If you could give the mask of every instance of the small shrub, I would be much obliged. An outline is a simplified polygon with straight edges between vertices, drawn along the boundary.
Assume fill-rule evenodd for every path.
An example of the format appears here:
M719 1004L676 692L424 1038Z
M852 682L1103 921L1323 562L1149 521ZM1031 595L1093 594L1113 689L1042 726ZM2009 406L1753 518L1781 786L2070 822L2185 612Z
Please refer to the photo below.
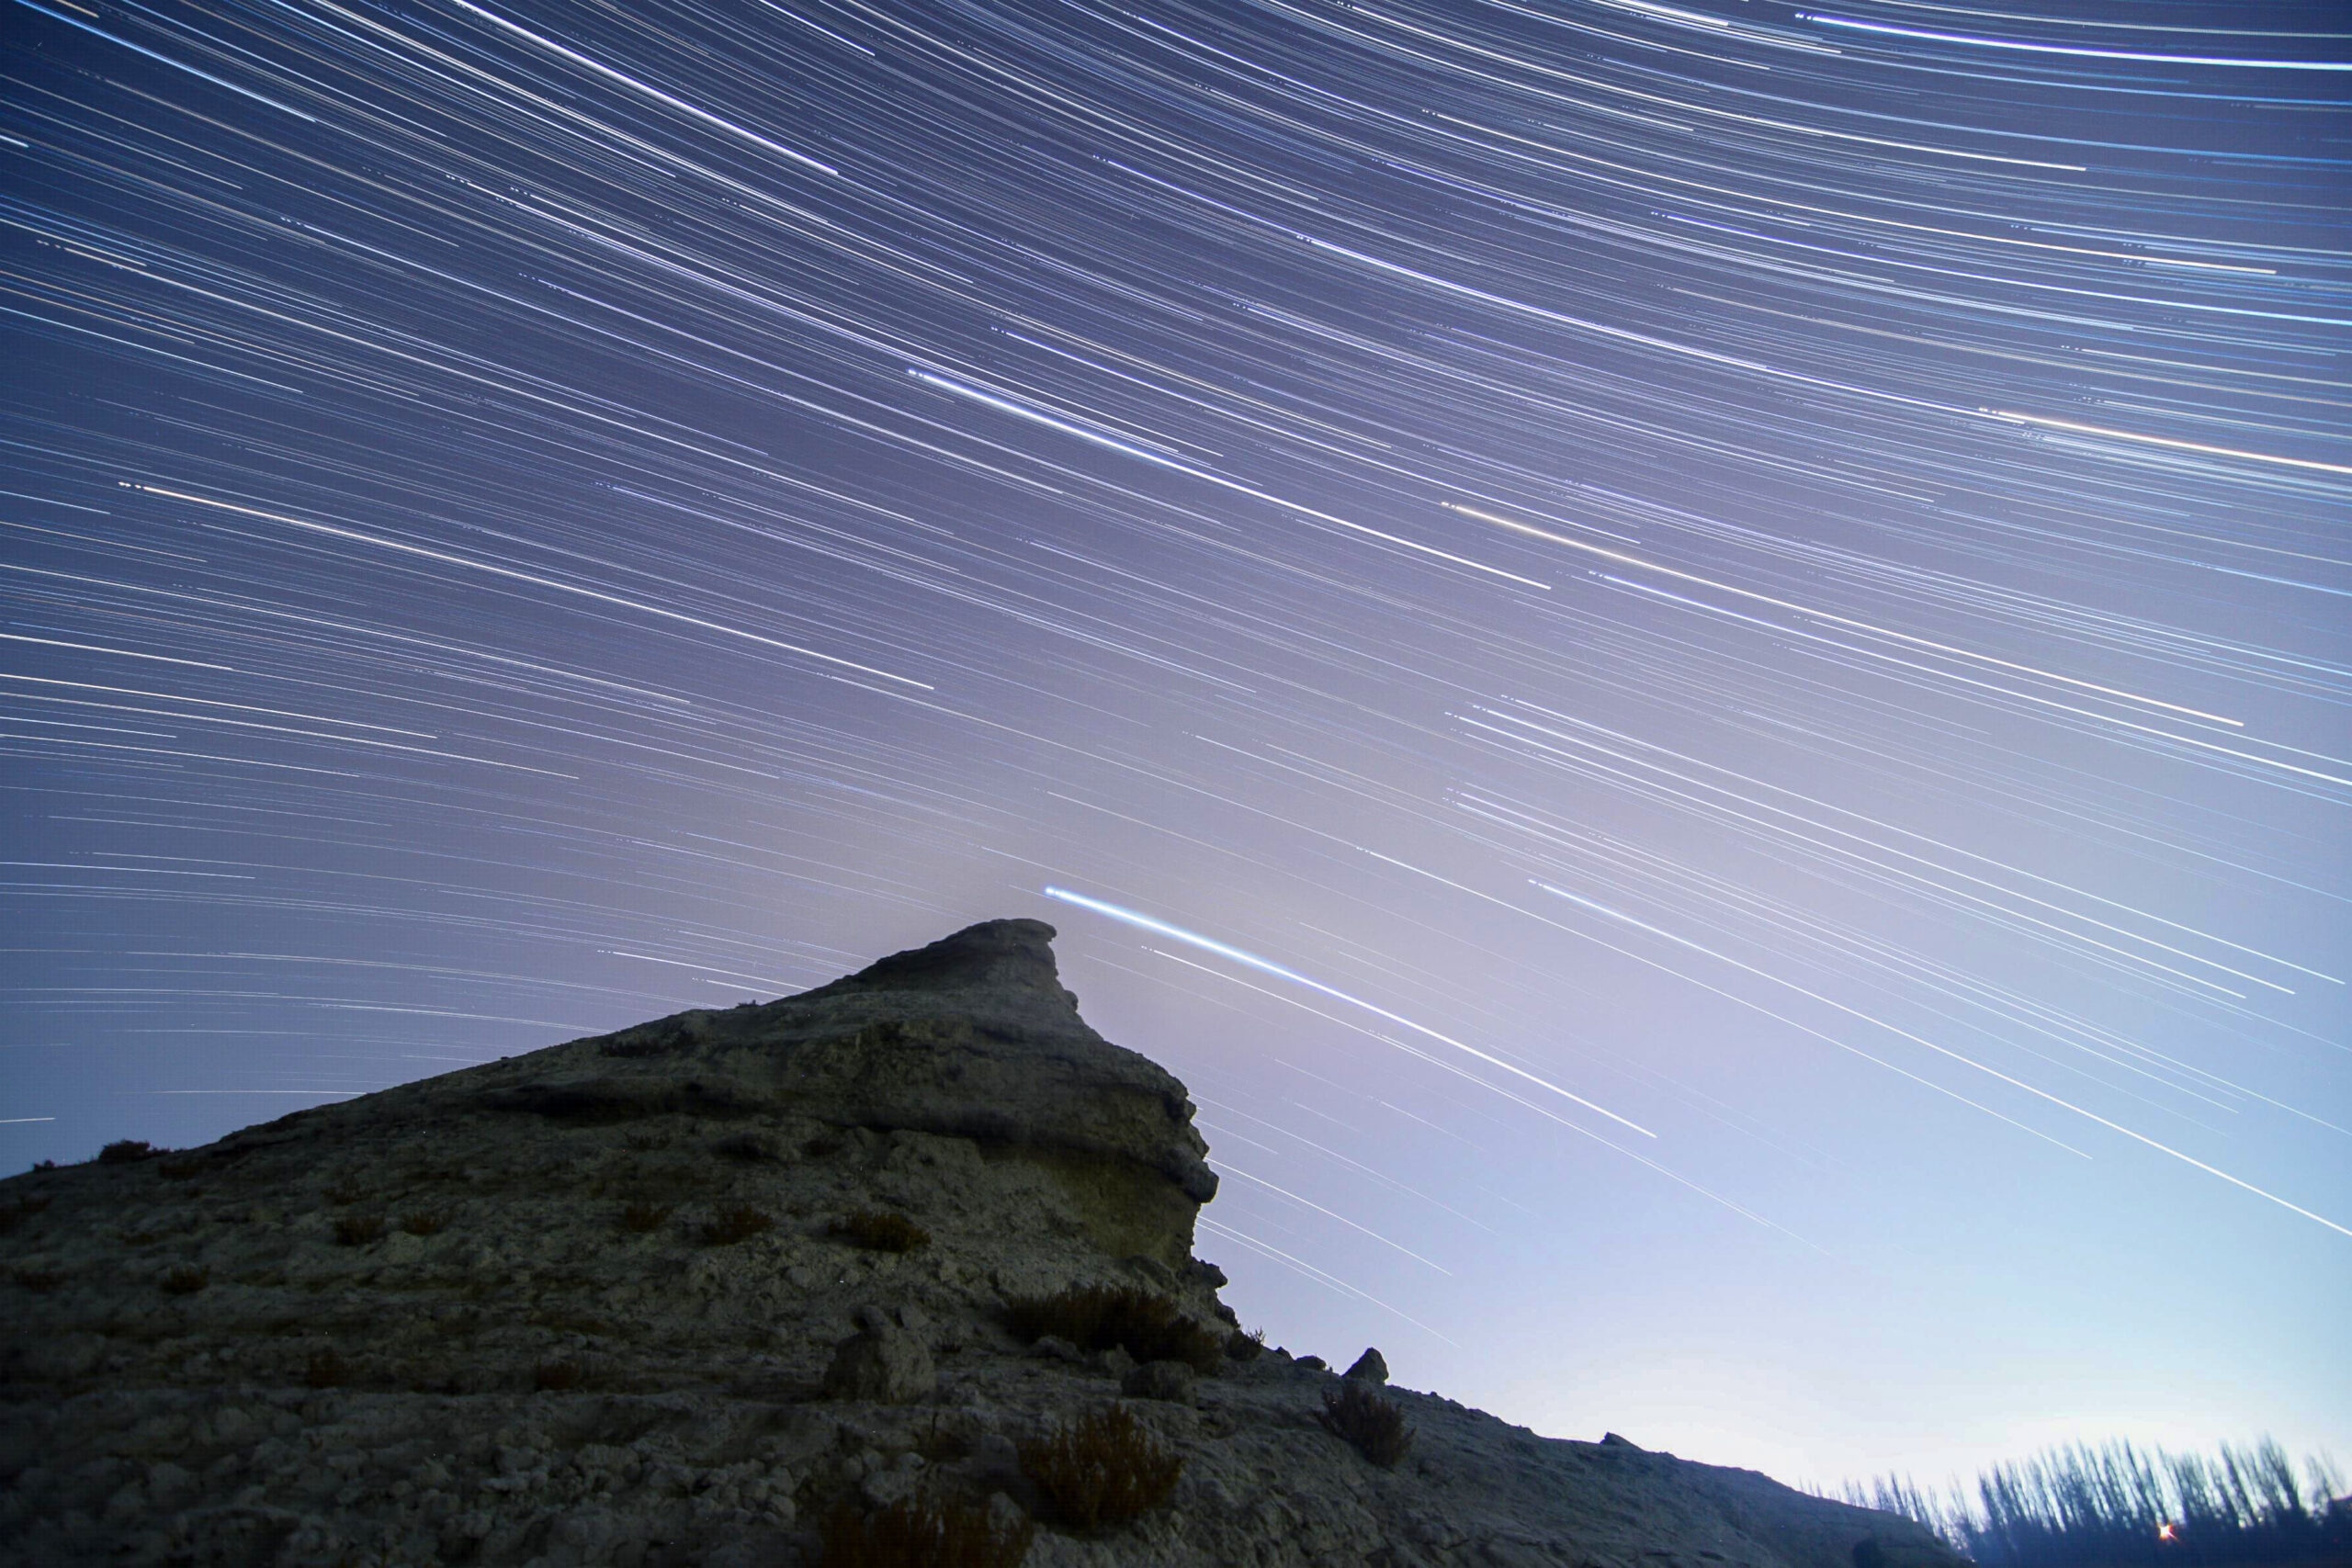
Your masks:
M125 1139L110 1143L103 1146L96 1157L100 1164L125 1164L143 1161L162 1153L147 1141Z
M872 1515L862 1516L845 1503L828 1516L823 1529L823 1568L1015 1568L1024 1559L1035 1533L1035 1523L1023 1517L1017 1525L999 1526L986 1505L967 1501L907 1498Z
M346 1206L357 1202L368 1195L365 1189L346 1180L338 1182L325 1190L324 1195L329 1202L337 1206Z
M623 1230L635 1234L647 1234L659 1230L672 1213L671 1207L646 1201L631 1201L621 1212L620 1223Z
M1205 1374L1216 1371L1226 1352L1226 1339L1187 1316L1170 1299L1127 1287L1074 1287L1053 1296L1018 1299L1009 1306L1010 1326L1027 1342L1052 1334L1091 1352L1121 1347L1139 1361L1179 1360Z
M28 1168L31 1172L39 1172L51 1171L57 1168L57 1162L53 1159L42 1159L36 1162Z
M54 1291L63 1282L65 1277L61 1271L51 1269L20 1269L14 1271L13 1279L19 1287L34 1293L47 1294Z
M1041 1438L1020 1445L1020 1465L1063 1523L1081 1533L1116 1527L1163 1503L1173 1490L1182 1465L1182 1457L1153 1437L1125 1406L1114 1405L1051 1429Z
M349 1378L350 1369L342 1357L331 1348L314 1352L307 1359L303 1380L306 1386L314 1389L326 1389L343 1386Z
M735 1244L772 1230L775 1223L770 1215L751 1205L737 1205L717 1212L703 1228L703 1238L707 1244L715 1246Z
M842 1153L845 1145L844 1140L836 1134L827 1134L812 1138L804 1146L804 1154L808 1157L816 1159L829 1159Z
M1231 1359L1241 1362L1251 1361L1258 1358L1265 1349L1265 1337L1262 1328L1245 1333L1236 1329L1226 1341L1225 1353Z
M440 1234L447 1228L449 1217L446 1211L434 1210L412 1212L402 1216L399 1227L406 1234L422 1237Z
M1405 1422L1401 1406L1373 1393L1360 1382L1349 1381L1338 1393L1326 1393L1317 1418L1329 1431L1349 1442L1369 1461L1384 1469L1393 1468L1409 1450L1416 1433Z
M166 1294L184 1295L196 1293L206 1288L209 1280L209 1268L183 1264L167 1270L161 1280L161 1288Z
M753 1133L741 1133L721 1140L713 1145L714 1152L724 1158L744 1164L776 1163L780 1157L776 1147L768 1138Z
M379 1240L385 1233L385 1223L380 1215L346 1214L336 1219L334 1234L337 1245L350 1247L368 1245Z
M191 1179L202 1174L209 1162L201 1156L162 1159L158 1165L159 1173L167 1179L177 1180Z
M535 1371L535 1387L540 1392L564 1392L578 1388L583 1380L583 1370L576 1361L560 1360L540 1364Z
M866 1249L902 1254L928 1245L932 1239L928 1232L903 1214L887 1211L863 1210L836 1221L829 1227L830 1234Z

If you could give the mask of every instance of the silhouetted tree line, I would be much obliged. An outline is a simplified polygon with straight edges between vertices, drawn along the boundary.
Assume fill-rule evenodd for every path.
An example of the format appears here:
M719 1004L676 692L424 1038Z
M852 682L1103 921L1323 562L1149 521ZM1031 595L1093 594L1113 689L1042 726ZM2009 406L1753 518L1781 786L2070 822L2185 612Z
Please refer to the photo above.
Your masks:
M2092 1565L2291 1565L2295 1568L2345 1568L2352 1563L2352 1497L2335 1496L2343 1482L2331 1464L2309 1460L2301 1475L2274 1440L2246 1448L2221 1445L2213 1456L2146 1451L2120 1440L2095 1449L2078 1445L1996 1466L1979 1474L1973 1495L1957 1483L1941 1495L1893 1476L1846 1487L1847 1501L1907 1516L1928 1526L1983 1568L2088 1568Z

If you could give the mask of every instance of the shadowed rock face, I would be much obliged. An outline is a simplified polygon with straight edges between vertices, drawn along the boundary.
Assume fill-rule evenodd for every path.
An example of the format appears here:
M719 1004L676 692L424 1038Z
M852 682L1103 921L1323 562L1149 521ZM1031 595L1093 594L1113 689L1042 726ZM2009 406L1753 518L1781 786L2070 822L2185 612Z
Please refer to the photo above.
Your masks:
M1190 1253L1196 1211L1216 1190L1181 1083L1089 1029L1056 974L1047 925L999 919L775 1003L691 1012L289 1116L193 1151L40 1171L0 1183L0 1564L537 1564L540 1568L816 1567L818 1519L922 1495L979 1501L1012 1519L1043 1505L1015 1460L1017 1446L1119 1397L1184 1461L1172 1504L1098 1539L1043 1521L1028 1568L1498 1564L1605 1568L1959 1568L1917 1525L1624 1444L1550 1441L1434 1395L1389 1384L1379 1351L1357 1357L1351 1376L1232 1337L1220 1270ZM1075 1286L1146 1292L1208 1350L1209 1368L1014 1335L1009 1303ZM1375 1467L1324 1422L1324 1398L1350 1386L1396 1402L1417 1435L1403 1462Z
M1143 1254L1176 1269L1190 1257L1193 1213L1217 1189L1182 1085L1148 1058L1107 1043L1078 1016L1075 996L1061 986L1050 945L1055 930L1039 920L1010 919L979 923L925 947L891 955L844 979L769 1004L685 1013L522 1059L534 1070L520 1083L495 1073L477 1089L484 1105L566 1120L617 1122L681 1109L739 1118L782 1111L876 1132L911 1131L974 1141L986 1158L1020 1158L1048 1173L1068 1193L1099 1244L1114 1256Z
M1035 1151L1129 1163L1172 1180L1195 1204L1209 1201L1217 1188L1182 1085L1148 1058L1108 1043L1079 1017L1075 995L1061 987L1049 943L1056 931L1041 921L1015 919L978 924L930 946L892 955L843 980L759 1010L743 1021L747 1073L767 1066L782 1093L876 1128L908 1127Z

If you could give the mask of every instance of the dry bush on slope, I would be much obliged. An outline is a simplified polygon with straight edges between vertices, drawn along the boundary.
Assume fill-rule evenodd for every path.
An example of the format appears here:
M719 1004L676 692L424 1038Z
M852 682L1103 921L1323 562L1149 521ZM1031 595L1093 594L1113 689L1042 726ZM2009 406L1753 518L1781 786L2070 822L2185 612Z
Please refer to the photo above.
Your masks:
M534 1387L538 1392L567 1392L580 1387L584 1379L584 1371L577 1361L558 1360L539 1364L534 1371Z
M1126 1407L1114 1405L1049 1430L1043 1438L1023 1444L1019 1450L1021 1467L1049 1504L1059 1521L1080 1533L1117 1527L1162 1504L1173 1490L1183 1462L1182 1456L1152 1436Z
M673 1212L670 1206L646 1201L632 1201L625 1206L620 1216L620 1224L625 1231L634 1234L650 1234L659 1229Z
M862 1517L845 1503L828 1517L823 1529L823 1568L1015 1568L1024 1559L1035 1533L1035 1524L1023 1517L1016 1526L999 1526L986 1505L966 1502L906 1499L876 1513Z
M736 1205L715 1213L703 1228L701 1235L707 1244L714 1246L732 1245L774 1229L774 1218L762 1211L749 1205Z
M1317 1419L1329 1430L1350 1443L1369 1461L1384 1469L1394 1467L1409 1450L1415 1433L1406 1423L1399 1405L1374 1393L1360 1382L1350 1380L1339 1393L1326 1393Z
M712 1145L714 1153L721 1157L737 1163L750 1165L780 1163L781 1154L773 1140L755 1133L741 1133L720 1140Z
M204 1267L192 1265L183 1265L169 1269L160 1280L160 1288L166 1293L175 1295L194 1294L205 1289L209 1281L209 1269Z
M352 1215L340 1216L335 1222L334 1235L337 1246L355 1247L368 1245L381 1239L386 1228L384 1220L379 1215Z
M850 1214L830 1225L829 1234L866 1249L902 1254L929 1244L932 1239L928 1232L903 1214L886 1211L864 1210Z
M1178 1360L1204 1374L1216 1371L1226 1353L1226 1337L1184 1316L1173 1300L1125 1287L1075 1287L1050 1297L1022 1298L1010 1303L1008 1314L1011 1328L1025 1342L1054 1335L1091 1352L1121 1347L1139 1361Z

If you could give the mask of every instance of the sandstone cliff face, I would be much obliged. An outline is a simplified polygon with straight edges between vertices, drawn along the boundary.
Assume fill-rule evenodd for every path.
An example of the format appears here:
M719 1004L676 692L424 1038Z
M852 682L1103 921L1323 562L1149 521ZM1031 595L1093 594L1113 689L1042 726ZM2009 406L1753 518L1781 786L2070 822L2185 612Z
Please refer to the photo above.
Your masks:
M1216 1361L1211 1375L1013 1334L1007 1303L1078 1285L1122 1286L1164 1300L1197 1334L1231 1335L1218 1270L1192 1258L1193 1217L1216 1187L1182 1084L1087 1027L1057 978L1043 923L992 921L784 1001L676 1017L294 1115L195 1150L36 1172L0 1184L0 1563L815 1564L818 1518L916 1496L985 1499L1007 1520L1041 1507L1014 1449L1057 1422L1120 1400L1183 1460L1173 1497L1127 1526L1084 1537L1045 1523L1029 1564L1544 1563L1570 1568L1820 1568L1956 1562L1907 1521L1804 1496L1760 1477L1610 1445L1549 1441L1433 1395L1389 1390L1419 1432L1402 1464L1376 1469L1316 1419L1338 1377L1278 1352Z
M709 1121L772 1119L886 1134L919 1133L971 1143L987 1160L1018 1160L1051 1180L1102 1249L1180 1269L1190 1259L1193 1216L1216 1188L1182 1085L1146 1057L1107 1043L1078 1016L1075 997L1060 986L1051 951L1052 928L1034 919L988 921L810 992L763 1006L689 1013L402 1090L436 1111L454 1098L566 1123L615 1122L680 1110Z

